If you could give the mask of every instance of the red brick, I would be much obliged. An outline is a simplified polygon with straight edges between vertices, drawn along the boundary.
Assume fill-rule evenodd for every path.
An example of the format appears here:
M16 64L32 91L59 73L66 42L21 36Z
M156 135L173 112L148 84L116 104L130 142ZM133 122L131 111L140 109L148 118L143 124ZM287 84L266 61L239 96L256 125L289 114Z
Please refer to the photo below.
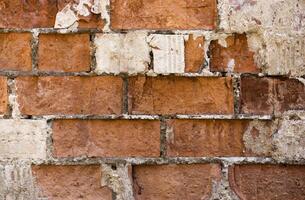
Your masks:
M190 34L188 39L189 40L185 41L185 72L190 72L197 73L203 68L205 60L204 51L204 46L205 40L203 36L198 36L198 37L191 34Z
M170 132L167 135L167 155L175 157L177 156L184 157L200 157L223 156L236 156L236 157L245 155L245 148L243 142L243 135L247 128L250 120L169 120L168 124Z
M160 154L160 125L159 121L139 120L56 120L53 125L53 133L54 155L57 157L75 157L79 156L100 157L132 157L136 156L141 157L145 156L148 157L158 157Z
M197 0L171 0L163 1L159 0L155 1L147 0L111 0L111 27L114 29L205 29L210 30L215 28L217 15L216 8L216 0L207 0L203 1Z
M64 77L51 77L20 77L16 78L16 83L19 107L22 114L29 115L40 115L63 114L120 114L122 109L122 79L119 77L104 76L96 77L74 77L70 76Z
M7 113L8 101L8 93L7 82L7 78L5 77L1 77L0 75L0 114L5 114Z
M55 200L60 200L65 199L70 200L79 199L94 200L98 199L105 200L112 200L112 193L110 189L106 187L101 187L101 175L102 175L100 167L98 165L78 166L70 166L66 165L62 166L48 165L41 165L39 166L32 166L33 175L36 183L40 191L39 198L45 198Z
M304 84L296 79L281 78L258 78L250 76L246 76L241 78L241 112L248 114L266 114L281 113L285 111L292 110L301 110L305 109L305 88Z
M254 58L254 52L250 51L248 46L246 34L234 34L236 35L230 36L226 39L227 47L221 46L218 42L218 40L214 40L211 42L210 49L211 56L210 65L211 71L216 71L225 72L230 71L242 73L257 73L260 71L255 63ZM234 69L228 69L228 65L234 65Z
M31 71L32 67L32 62L31 55L32 57L31 48L31 40L32 36L31 33L0 33L0 69L3 70L10 70L27 71Z
M219 181L220 175L220 166L216 164L193 164L189 165L170 165L148 166L136 166L133 168L134 178L134 191L135 199L140 200L151 200L155 199L162 200L172 199L183 200L207 199L211 196L212 188L212 181Z
M89 34L43 34L39 36L39 48L38 53L39 59L38 66L39 70L44 71L52 71L69 72L90 71L90 41Z
M230 168L229 173L230 181L230 185L238 196L242 199L253 200L274 200L272 199L281 200L303 200L305 196L305 166L300 166L286 165L288 166L280 165L264 165L254 164L252 165L237 165Z
M137 77L133 77L129 79L129 111L134 114L208 114L233 114L233 95L232 82L231 78L227 78L183 77L146 77L141 76Z
M55 22L55 18L57 11L57 0L33 0L29 1L11 0L2 0L0 3L0 28L42 28L53 27Z

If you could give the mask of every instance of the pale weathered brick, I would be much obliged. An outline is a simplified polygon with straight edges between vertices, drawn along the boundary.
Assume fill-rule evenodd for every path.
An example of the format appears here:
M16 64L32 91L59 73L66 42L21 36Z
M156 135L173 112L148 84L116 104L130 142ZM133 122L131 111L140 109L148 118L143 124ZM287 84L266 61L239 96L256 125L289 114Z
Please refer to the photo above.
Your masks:
M0 158L11 158L28 159L26 158L35 159L46 159L46 148L47 132L48 130L46 121L42 120L20 120L4 119L0 121Z
M147 34L142 32L131 32L126 34L97 34L95 39L96 53L95 53L97 65L95 70L98 74L105 73L115 73L113 74L126 73L133 74L146 72L150 63L150 54L149 56L150 49L146 40Z

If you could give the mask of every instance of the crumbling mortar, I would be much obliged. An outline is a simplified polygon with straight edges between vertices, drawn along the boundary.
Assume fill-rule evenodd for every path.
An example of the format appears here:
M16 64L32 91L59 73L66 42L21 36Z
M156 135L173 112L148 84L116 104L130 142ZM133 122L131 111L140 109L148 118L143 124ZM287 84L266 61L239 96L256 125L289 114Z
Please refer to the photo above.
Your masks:
M38 40L39 36L39 31L38 31L35 29L33 29L32 32L31 49L32 65L32 69L33 73L37 73L38 69L38 52L39 38Z
M164 117L160 117L160 154L161 158L165 158L167 155L167 138L166 133L167 135L167 127L168 129L167 125L166 120Z
M90 66L90 70L86 72L89 73L94 73L94 71L96 68L96 56L95 58L96 48L94 44L95 34L96 33L90 33L90 61L91 65Z
M234 114L237 115L240 113L240 91L241 91L240 87L241 83L241 79L240 75L234 75L233 78L233 86L234 102Z
M19 105L17 101L17 97L15 81L13 78L8 78L7 83L8 81L8 105L9 109L8 111L7 118L11 118L16 119L22 118L19 108Z

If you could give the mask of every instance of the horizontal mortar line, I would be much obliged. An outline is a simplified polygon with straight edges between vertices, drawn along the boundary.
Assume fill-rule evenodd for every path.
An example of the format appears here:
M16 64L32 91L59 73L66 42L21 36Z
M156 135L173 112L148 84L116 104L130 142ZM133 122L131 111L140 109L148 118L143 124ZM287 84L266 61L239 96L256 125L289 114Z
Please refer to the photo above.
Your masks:
M89 119L87 120L94 119L139 119L150 120L171 119L195 119L193 120L200 119L232 119L232 120L236 119L253 120L251 119L264 120L272 120L274 116L270 115L246 115L242 114L238 115L212 115L214 114L208 115L209 114L201 115L148 115L143 115L123 114L121 115L50 115L32 116L29 118L25 115L26 116L21 116L20 119L30 119L35 120L44 119L48 120L65 119ZM2 116L2 120L6 117L7 116Z
M182 157L150 158L136 158L132 157L122 158L97 158L77 157L72 158L64 158L56 159L56 158L45 160L34 159L30 160L31 163L40 165L42 164L65 165L79 165L98 164L107 163L105 164L124 163L128 163L134 165L151 165L174 164L198 164L203 163L201 164L208 163L226 163L230 165L235 164L284 164L303 165L305 164L305 160L300 160L296 161L294 160L278 161L268 157Z

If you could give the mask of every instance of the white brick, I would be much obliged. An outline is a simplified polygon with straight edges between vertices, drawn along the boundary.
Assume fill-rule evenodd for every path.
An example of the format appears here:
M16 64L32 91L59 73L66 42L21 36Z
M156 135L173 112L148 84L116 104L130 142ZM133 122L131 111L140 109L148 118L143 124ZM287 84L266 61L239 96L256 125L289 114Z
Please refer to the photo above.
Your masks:
M153 55L153 64L154 72L159 74L180 73L184 73L185 68L184 51L184 37L181 35L170 35L152 34L149 38L149 43L152 49Z
M104 73L112 73L117 74L122 72L132 74L142 73L147 72L150 61L150 54L149 56L150 49L146 40L146 33L140 32L131 32L127 34L98 34L95 39L96 53L95 55L97 64L95 72L99 74Z
M46 121L40 120L17 120L5 119L0 121L0 159L14 158L25 159L46 159L46 148L47 130L48 130Z

